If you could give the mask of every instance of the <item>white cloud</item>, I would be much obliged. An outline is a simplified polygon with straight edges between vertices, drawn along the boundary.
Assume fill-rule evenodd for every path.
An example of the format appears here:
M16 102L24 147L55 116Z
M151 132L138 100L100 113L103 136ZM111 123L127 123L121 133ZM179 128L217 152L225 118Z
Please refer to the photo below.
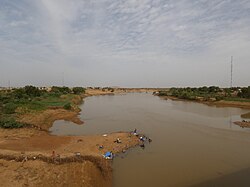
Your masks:
M235 1L231 0L216 0L212 1L204 0L195 1L189 0L176 1L172 0L123 0L119 1L111 0L91 1L83 0L43 0L39 1L25 0L12 1L2 0L0 4L0 53L1 57L0 64L0 76L1 80L11 79L15 79L19 75L20 82L15 84L23 84L30 81L22 74L29 74L34 76L34 84L42 84L41 76L44 80L44 84L50 84L55 82L53 73L60 75L62 71L75 76L68 76L71 84L105 84L127 86L173 86L174 84L182 86L189 85L217 84L227 86L227 73L218 73L225 70L225 65L232 54L240 60L238 66L243 68L235 69L241 73L237 79L237 85L250 85L246 70L250 68L249 58L250 28L250 2L246 0ZM6 71L10 71L11 67L18 64L23 68L23 73L17 72L7 76ZM39 69L53 68L44 77ZM140 80L136 83L138 74L147 77L147 81ZM126 77L123 70L131 72L130 76ZM200 72L209 73L205 78ZM190 67L195 67L196 73L192 71ZM217 70L213 71L215 63ZM112 69L116 67L117 74ZM3 80L0 84L7 84ZM175 80L174 75L179 75ZM35 77L39 74L39 80Z

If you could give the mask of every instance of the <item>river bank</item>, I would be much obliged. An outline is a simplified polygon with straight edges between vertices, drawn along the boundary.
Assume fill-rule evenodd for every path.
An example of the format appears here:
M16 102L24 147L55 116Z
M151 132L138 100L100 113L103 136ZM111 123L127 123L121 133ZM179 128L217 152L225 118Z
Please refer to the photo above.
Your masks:
M237 121L233 123L243 128L250 128L250 121L246 121L245 120L241 121Z
M219 101L211 101L193 100L192 101L185 99L180 99L176 97L170 96L160 96L159 97L168 100L166 99L176 100L174 101L179 101L194 102L204 104L209 106L224 107L230 107L246 109L250 109L250 102L245 102L227 101L223 100ZM237 125L243 128L250 128L250 123L246 121L234 121L233 124ZM242 115L248 117L249 113L245 114Z
M140 142L138 137L126 132L113 133L102 135L80 136L58 136L50 135L48 130L56 120L64 120L71 121L77 124L83 124L78 115L80 111L77 107L70 110L66 110L60 107L53 107L40 112L30 113L26 113L18 116L18 121L30 125L26 128L14 129L0 129L0 165L1 171L0 176L3 180L1 182L2 186L79 186L100 186L107 187L112 186L112 171L111 162L103 158L103 154L108 151L115 153L121 153L132 147L137 146ZM75 100L75 104L79 104L83 98L94 95L104 95L118 93L122 93L125 91L116 91L111 93L110 91L94 90L88 92L88 89L85 94ZM120 144L114 141L118 139L122 140Z
M237 108L250 109L250 102L246 102L232 101L227 101L223 100L219 101L210 101L198 100L194 100L180 99L176 97L172 96L158 96L161 98L165 99L169 99L179 101L194 102L204 104L211 106L222 107L233 107Z
M110 161L104 159L102 155L107 151L111 151L114 153L119 153L132 147L137 145L139 141L137 137L128 133L123 132L108 134L105 136L100 135L88 136L53 136L43 131L32 129L20 129L12 130L0 129L0 147L1 151L0 156L1 178L6 179L0 183L4 186L13 186L16 182L16 186L20 186L27 184L30 186L63 186L63 184L74 186L111 186L112 182L112 171ZM43 175L44 179L50 176L50 181L43 181L39 176L35 179L29 178L32 173L28 170L24 172L15 172L15 176L13 179L13 175L8 175L10 168L15 168L19 171L20 169L24 170L28 168L33 171L38 175ZM56 175L54 179L48 174L43 174L42 170L40 166L49 170L53 169L52 175ZM76 167L80 172L80 176L76 175L71 176ZM122 142L118 144L113 141L119 138ZM84 182L79 181L78 176L81 179L89 179ZM73 181L72 177L75 178L75 183L70 183ZM73 173L79 173L79 171L74 171ZM34 163L35 167L33 169L32 167ZM63 168L64 172L60 174ZM98 148L102 145L102 149Z

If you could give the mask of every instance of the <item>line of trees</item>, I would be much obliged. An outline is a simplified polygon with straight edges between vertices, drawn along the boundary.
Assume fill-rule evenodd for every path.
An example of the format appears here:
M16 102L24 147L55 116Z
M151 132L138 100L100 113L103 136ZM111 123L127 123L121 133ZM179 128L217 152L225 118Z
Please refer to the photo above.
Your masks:
M237 95L242 98L246 98L250 99L250 86L242 88L241 89L238 93Z
M219 88L218 86L214 86L206 87L208 86L205 86L201 87L197 87L199 88L194 87L178 88L170 88L169 90L165 90L159 91L159 96L173 96L181 99L196 100L202 99L203 100L221 100L225 98L241 98L250 99L250 86L248 87L243 87L223 88Z
M11 93L12 96L17 99L21 99L23 98L25 99L30 98L43 96L45 94L52 94L56 95L71 94L69 93L76 94L80 94L85 93L85 88L81 87L73 87L72 89L68 87L63 87L53 86L50 91L42 90L41 90L37 87L29 85L22 88L14 89L13 90Z

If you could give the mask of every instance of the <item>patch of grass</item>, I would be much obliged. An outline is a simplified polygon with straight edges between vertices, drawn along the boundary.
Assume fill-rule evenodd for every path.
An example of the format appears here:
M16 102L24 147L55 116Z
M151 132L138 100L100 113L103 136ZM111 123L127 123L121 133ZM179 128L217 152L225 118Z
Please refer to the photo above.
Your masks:
M62 107L67 110L70 110L71 108L71 104L69 103L66 104Z
M3 106L3 113L7 114L11 114L15 113L15 111L17 107L18 106L14 103L11 102L6 104Z
M15 128L20 128L24 127L24 124L18 122L13 118L4 118L0 120L0 128L12 129Z
M65 97L60 97L52 95L48 95L44 97L38 97L30 101L28 100L18 101L14 103L19 107L24 108L28 108L26 109L31 110L38 111L45 110L50 107L64 107L67 103L71 103L71 99L74 97L70 95L66 95Z
M243 102L250 102L250 99L239 98L233 97L225 97L222 99L226 101L230 101Z

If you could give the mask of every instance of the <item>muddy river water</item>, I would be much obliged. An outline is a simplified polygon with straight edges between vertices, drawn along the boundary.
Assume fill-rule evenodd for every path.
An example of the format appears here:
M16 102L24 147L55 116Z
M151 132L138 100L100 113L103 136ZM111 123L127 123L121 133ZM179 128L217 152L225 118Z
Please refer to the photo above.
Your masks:
M250 129L242 129L231 122L241 119L239 115L250 111L242 109L226 107L220 108L197 103L180 101L164 100L149 93L129 93L131 94L108 96L96 96L85 98L84 103L80 106L82 110L80 117L85 123L79 126L69 122L61 121L56 121L51 129L51 134L62 135L100 134L121 131L132 131L135 127L140 132L145 134L154 140L143 149L139 147L131 149L127 153L118 155L113 161L114 175L114 187L158 187L213 186L250 186Z

